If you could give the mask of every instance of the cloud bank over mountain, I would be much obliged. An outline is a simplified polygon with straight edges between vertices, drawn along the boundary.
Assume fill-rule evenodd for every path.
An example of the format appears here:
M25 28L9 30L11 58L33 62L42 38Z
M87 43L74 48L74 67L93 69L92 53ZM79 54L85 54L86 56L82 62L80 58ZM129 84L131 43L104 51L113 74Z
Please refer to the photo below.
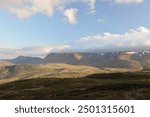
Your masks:
M92 35L88 35L80 38L80 40L78 42L80 46L80 48L84 47L84 49L95 49L110 50L114 49L115 50L126 50L139 49L143 49L150 48L150 29L148 29L144 27L139 27L136 29L131 29L128 31L122 34L115 34L108 32L102 33L104 34Z
M65 49L70 48L70 46L68 45L54 45L56 46L52 45L47 45L45 46L38 46L26 47L18 49L6 48L0 48L0 59L5 59L14 58L21 55L26 56L40 57L44 57L48 54L53 51L58 52L56 51L61 51Z
M60 45L50 46L52 45L40 46L26 47L19 49L5 49L1 48L0 51L0 57L1 59L6 58L13 58L20 55L29 56L36 56L43 57L47 55L48 53L53 52L75 51L83 51L87 50L91 51L91 50L108 51L121 51L126 50L124 51L133 50L150 50L150 29L143 27L139 27L136 29L131 29L128 31L122 34L115 34L108 32L102 33L104 34L90 35L84 36L76 40L79 40L75 42L65 45Z

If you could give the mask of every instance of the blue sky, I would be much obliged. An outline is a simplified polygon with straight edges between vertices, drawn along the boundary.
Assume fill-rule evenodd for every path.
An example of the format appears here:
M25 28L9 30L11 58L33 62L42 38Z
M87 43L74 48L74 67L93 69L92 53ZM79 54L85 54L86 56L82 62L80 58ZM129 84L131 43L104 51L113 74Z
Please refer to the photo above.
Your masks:
M17 56L20 54L24 55L37 56L43 56L50 52L54 50L73 49L78 49L82 50L87 49L95 49L108 50L108 52L112 48L116 50L129 49L142 49L150 47L150 38L149 40L150 32L150 17L149 13L150 9L150 0L1 0L0 5L0 58L12 58ZM32 51L29 50L32 49Z

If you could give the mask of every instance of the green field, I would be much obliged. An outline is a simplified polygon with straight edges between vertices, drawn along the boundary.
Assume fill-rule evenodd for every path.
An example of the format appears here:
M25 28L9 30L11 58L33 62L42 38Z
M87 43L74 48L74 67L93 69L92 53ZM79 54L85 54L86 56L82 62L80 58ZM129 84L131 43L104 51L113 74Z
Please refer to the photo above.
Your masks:
M67 100L78 99L85 100L89 99L96 100L100 99L104 100L108 99L113 100L119 99L132 100L140 99L141 100L145 100L150 99L150 71L142 71L140 72L136 72L128 73L130 72L122 73L115 73L95 74L91 75L81 78L66 78L68 79L63 78L59 79L60 78L39 78L20 80L7 83L3 84L0 85L0 99L30 99L41 100L45 99L47 100L56 99L60 100L64 99Z

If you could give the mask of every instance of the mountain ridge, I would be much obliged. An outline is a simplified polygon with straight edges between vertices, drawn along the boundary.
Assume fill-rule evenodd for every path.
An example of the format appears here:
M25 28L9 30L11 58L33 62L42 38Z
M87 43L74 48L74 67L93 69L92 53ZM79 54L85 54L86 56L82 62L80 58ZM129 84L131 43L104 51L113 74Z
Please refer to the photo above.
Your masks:
M40 64L57 63L61 63L73 65L83 65L96 67L100 68L104 67L111 68L131 68L146 69L150 69L150 51L123 51L119 52L94 52L62 52L56 53L54 52L49 54L44 58L43 59L38 57L31 57L19 56L14 59L6 60L9 62L13 64Z

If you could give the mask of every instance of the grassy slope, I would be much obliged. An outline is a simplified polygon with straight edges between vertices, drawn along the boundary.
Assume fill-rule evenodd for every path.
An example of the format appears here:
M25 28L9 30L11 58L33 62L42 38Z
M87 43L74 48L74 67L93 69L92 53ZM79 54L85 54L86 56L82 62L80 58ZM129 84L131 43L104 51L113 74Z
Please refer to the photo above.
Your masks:
M1 61L0 59L0 67L3 66L9 66L14 65L10 62L6 61Z
M34 79L22 80L0 85L0 99L150 99L150 71L140 71L142 72L128 73L119 73L99 74L91 75L83 78L77 79L66 79L50 78Z
M91 67L85 66L78 66L63 64L48 64L44 65L18 65L8 66L0 67L0 84L11 81L17 79L24 79L41 78L45 77L50 78L69 78L71 76L73 78L82 77L91 74L96 73L100 73L104 71L105 70L101 70L98 68ZM80 74L79 72L80 70Z
M25 79L42 78L74 78L78 78L86 76L91 74L102 73L106 73L121 72L134 71L138 69L134 69L116 68L103 68L103 69L87 66L79 65L81 66L62 64L42 64L40 65L20 65L6 66L0 67L0 84L6 83L14 81L21 79Z

